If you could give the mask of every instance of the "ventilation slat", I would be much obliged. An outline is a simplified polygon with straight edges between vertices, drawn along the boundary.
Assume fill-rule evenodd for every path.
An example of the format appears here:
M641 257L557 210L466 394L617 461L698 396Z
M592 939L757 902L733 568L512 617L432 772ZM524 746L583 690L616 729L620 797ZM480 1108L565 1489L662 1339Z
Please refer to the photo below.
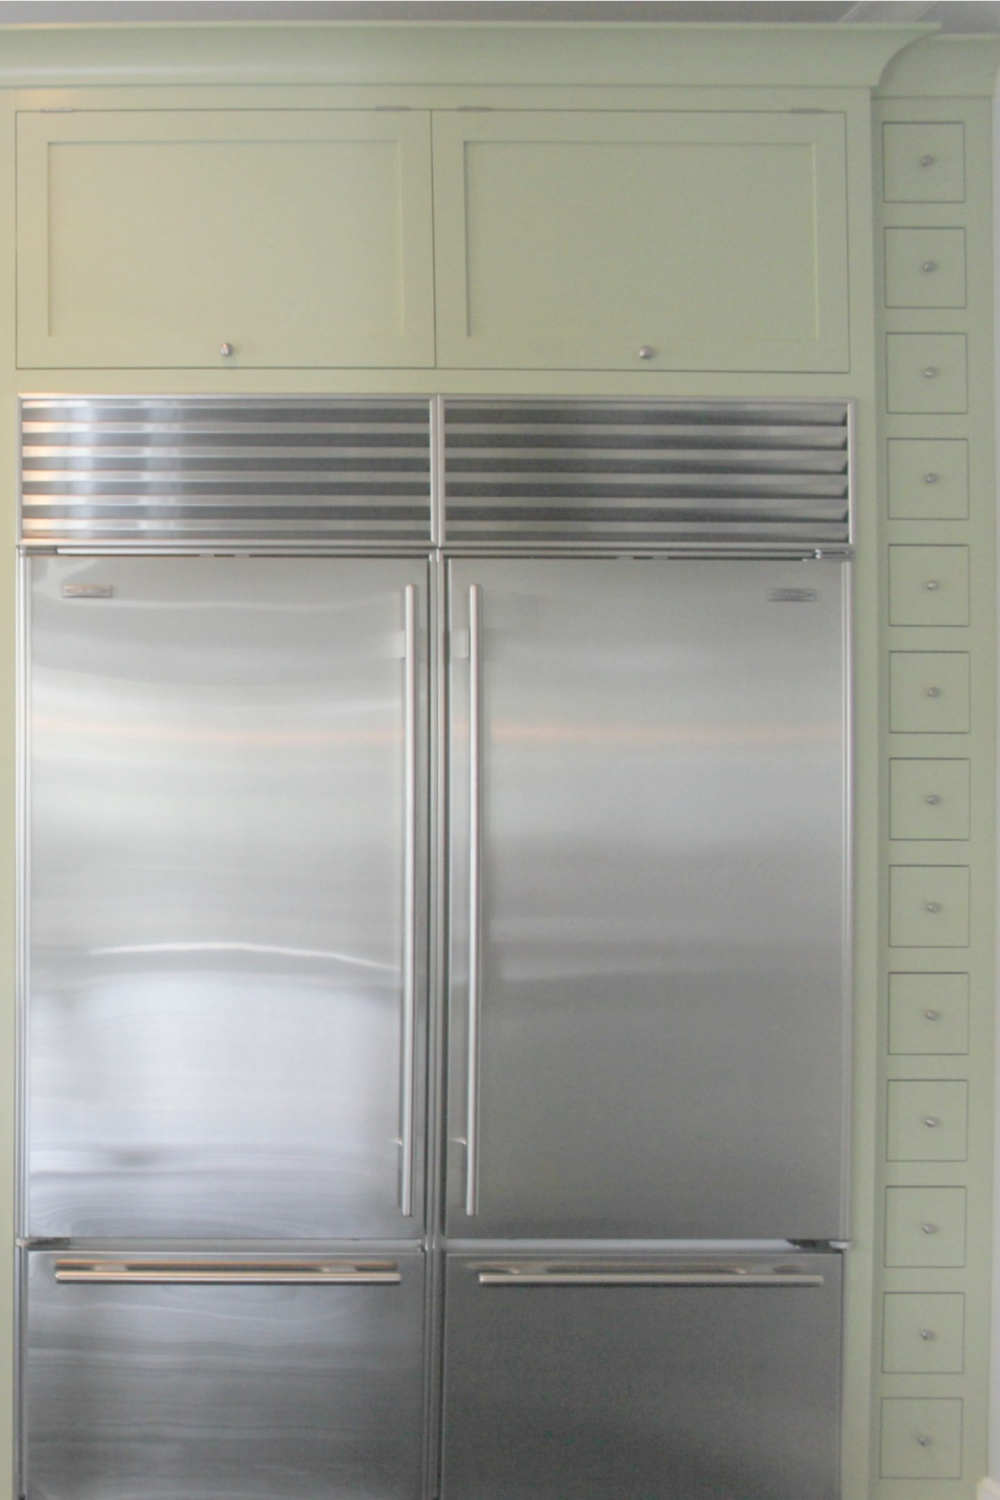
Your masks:
M91 538L107 543L157 544L267 542L429 545L430 539L430 420L427 400L324 398L31 398L22 400L22 535L25 542L81 545Z
M445 506L447 543L518 547L556 540L587 546L758 543L773 545L845 545L850 540L848 412L844 403L790 403L575 401L483 401L458 399L445 403Z

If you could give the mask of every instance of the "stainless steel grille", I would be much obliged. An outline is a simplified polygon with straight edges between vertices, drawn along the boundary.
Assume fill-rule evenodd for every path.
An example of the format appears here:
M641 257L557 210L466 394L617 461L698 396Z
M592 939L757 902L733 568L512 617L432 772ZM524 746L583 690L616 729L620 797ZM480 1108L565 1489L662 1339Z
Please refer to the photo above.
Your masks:
M844 403L762 403L659 401L453 401L445 409L446 540L453 545L697 545L759 543L776 546L842 546L850 541L848 409Z
M430 539L430 422L428 401L318 398L51 398L42 396L22 400L21 532L23 542L67 545L101 543L165 547L198 544L428 544Z

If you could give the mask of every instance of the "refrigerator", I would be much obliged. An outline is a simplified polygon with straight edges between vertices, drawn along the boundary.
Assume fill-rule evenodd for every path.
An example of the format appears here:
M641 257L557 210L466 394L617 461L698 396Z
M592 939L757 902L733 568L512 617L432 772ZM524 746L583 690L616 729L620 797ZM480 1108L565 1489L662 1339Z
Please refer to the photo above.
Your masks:
M675 404L372 403L360 424L357 403L76 402L24 401L22 872L21 1490L26 1500L566 1500L836 1499L848 1071L848 548L605 540L637 505L590 502L583 469L650 473L662 525L687 525L691 412ZM752 426L826 508L848 465L845 412L763 408L710 425L716 491L757 500L763 481L729 472ZM429 486L427 536L416 540L407 486ZM804 435L820 426L826 443L802 480ZM518 510L549 528L529 551Z

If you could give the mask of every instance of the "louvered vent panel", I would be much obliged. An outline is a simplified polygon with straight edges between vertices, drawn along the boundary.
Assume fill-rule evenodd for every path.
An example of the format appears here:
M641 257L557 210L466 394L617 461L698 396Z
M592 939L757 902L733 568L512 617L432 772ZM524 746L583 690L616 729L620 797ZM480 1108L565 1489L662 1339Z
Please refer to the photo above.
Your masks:
M33 397L22 400L22 540L69 545L98 543L169 547L205 544L428 544L430 536L429 402L403 400L144 398L73 399Z
M674 545L683 546L749 544L817 547L845 545L850 539L848 410L844 403L743 403L454 400L446 403L446 540L453 545Z

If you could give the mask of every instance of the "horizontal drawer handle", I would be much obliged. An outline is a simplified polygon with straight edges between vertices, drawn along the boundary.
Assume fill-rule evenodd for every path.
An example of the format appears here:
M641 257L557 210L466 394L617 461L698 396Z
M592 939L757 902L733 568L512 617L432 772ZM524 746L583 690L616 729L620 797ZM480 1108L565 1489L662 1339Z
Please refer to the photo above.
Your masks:
M738 1270L691 1272L556 1271L511 1269L507 1270L484 1270L478 1274L480 1286L503 1287L577 1287L581 1286L614 1287L620 1286L709 1287L738 1286L766 1287L785 1286L808 1287L823 1286L824 1279L822 1275L799 1273L767 1273L743 1272Z
M310 1263L284 1262L246 1264L191 1262L146 1262L104 1259L61 1261L56 1264L55 1276L56 1282L116 1284L137 1283L206 1284L320 1284L343 1285L399 1284L402 1279L397 1264L389 1262L367 1263L328 1261Z

